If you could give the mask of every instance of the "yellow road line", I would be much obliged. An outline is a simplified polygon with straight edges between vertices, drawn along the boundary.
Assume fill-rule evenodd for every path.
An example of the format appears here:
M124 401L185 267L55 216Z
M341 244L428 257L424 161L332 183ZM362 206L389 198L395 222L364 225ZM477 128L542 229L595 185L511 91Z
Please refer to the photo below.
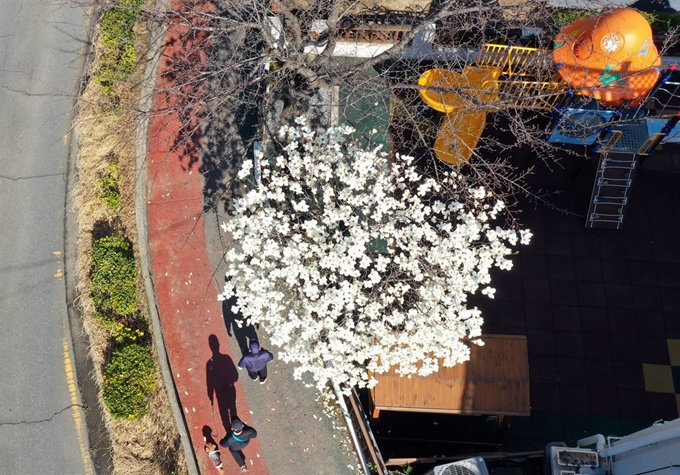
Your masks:
M61 252L59 251L53 251L53 255L55 258L57 262L57 271L54 276L56 278L61 278L63 275L63 271L60 265Z
M84 469L87 475L94 475L92 468L91 459L89 455L88 446L83 435L86 431L84 428L85 426L78 401L74 367L71 359L67 340L63 338L63 354L66 379L70 397L72 415L74 422Z

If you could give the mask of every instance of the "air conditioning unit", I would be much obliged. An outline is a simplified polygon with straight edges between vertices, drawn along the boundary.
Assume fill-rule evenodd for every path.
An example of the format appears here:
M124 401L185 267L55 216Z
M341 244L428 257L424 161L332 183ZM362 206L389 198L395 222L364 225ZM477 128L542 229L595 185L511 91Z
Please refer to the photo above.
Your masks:
M424 474L426 475L489 475L489 473L484 460L481 456L438 466Z
M574 467L586 467L595 468L599 467L599 459L597 453L590 449L564 448L555 448L557 462L559 466Z

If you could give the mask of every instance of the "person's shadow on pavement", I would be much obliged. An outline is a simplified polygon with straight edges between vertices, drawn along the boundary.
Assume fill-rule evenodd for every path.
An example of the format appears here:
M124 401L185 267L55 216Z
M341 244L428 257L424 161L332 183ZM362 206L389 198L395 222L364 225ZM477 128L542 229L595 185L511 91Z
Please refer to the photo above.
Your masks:
M235 337L239 346L241 353L241 357L249 353L249 341L252 339L259 340L257 335L256 328L252 325L242 324L240 327L236 320L243 320L241 313L234 313L231 308L236 304L237 300L235 296L232 296L231 298L222 302L222 311L228 336Z
M238 372L234 363L231 357L225 354L220 353L220 344L216 335L210 334L208 343L213 355L206 363L206 378L208 397L213 407L216 399L221 420L224 427L227 432L230 430L232 418L237 417L235 384L238 379Z

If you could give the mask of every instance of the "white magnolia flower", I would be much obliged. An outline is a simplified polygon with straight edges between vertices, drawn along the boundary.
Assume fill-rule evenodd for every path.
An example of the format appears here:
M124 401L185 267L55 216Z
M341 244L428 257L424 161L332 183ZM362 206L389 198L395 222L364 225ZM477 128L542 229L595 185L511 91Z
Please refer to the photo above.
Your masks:
M520 230L520 243L524 245L528 245L530 243L531 237L534 235L528 230Z
M237 298L233 311L243 315L242 323L261 324L269 331L272 343L280 348L280 359L294 364L294 376L299 379L309 371L321 388L331 378L347 387L374 387L373 374L394 367L400 374L431 374L442 365L453 366L469 359L468 339L480 337L483 319L479 309L467 307L468 295L479 292L493 299L490 268L510 269L511 245L529 243L531 232L500 228L494 221L505 205L480 186L463 192L458 187L460 180L455 172L443 173L436 181L421 174L410 157L388 157L380 148L366 149L352 141L353 128L344 125L319 132L311 129L301 117L294 126L282 126L279 133L283 147L278 157L261 157L262 187L252 189L234 201L232 217L221 225L223 232L230 233L236 246L225 253L228 280L220 299ZM252 175L252 163L243 165L239 177L244 180Z
M496 290L495 288L487 287L485 287L481 292L482 294L487 296L490 298L494 298L494 297Z

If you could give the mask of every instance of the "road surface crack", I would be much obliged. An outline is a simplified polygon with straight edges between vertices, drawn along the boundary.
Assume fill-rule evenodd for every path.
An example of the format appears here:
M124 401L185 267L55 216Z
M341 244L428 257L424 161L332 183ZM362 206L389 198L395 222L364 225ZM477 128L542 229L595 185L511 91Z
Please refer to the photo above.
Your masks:
M18 181L32 179L40 178L44 178L60 176L64 176L64 173L54 173L52 174L37 175L29 176L23 176L15 177L3 175L0 175L0 179L4 179L12 181Z
M79 407L83 409L87 408L86 406L79 404L71 404L60 410L56 412L49 417L44 419L29 421L23 421L25 420L14 422L0 422L0 427L5 426L28 425L50 422L53 418L74 407Z

